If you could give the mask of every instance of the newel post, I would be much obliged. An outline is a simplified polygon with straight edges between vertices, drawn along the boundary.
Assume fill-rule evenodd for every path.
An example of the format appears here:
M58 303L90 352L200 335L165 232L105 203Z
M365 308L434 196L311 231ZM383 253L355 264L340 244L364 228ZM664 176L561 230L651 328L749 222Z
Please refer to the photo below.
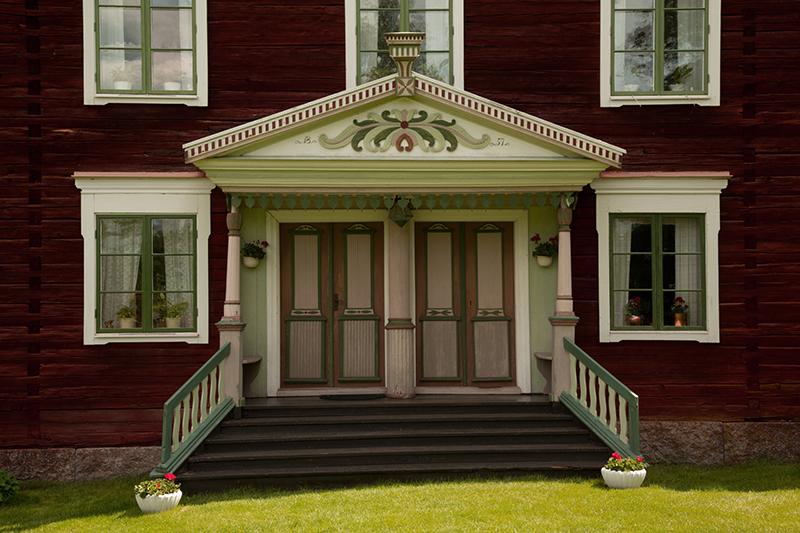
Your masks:
M558 241L558 256L557 289L555 315L549 318L553 329L553 339L551 381L551 392L553 400L558 400L561 392L569 390L570 384L570 373L569 356L564 347L564 338L574 339L576 326L579 319L575 315L573 310L571 254L571 225L573 211L577 198L575 193L566 193L561 195L560 203L556 213L559 226Z
M236 207L232 207L226 218L228 233L228 247L226 277L226 286L223 317L216 325L220 334L220 345L224 346L227 342L231 345L230 353L223 366L223 388L225 395L231 398L238 407L242 401L242 332L246 325L241 318L240 289L240 272L241 266L240 257L241 241L240 232L242 219L241 214Z

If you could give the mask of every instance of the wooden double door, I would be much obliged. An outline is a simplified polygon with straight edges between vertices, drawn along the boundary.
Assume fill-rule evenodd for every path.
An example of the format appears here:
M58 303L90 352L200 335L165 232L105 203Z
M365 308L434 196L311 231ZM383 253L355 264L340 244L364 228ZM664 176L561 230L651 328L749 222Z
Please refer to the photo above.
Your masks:
M514 319L513 224L505 222L485 223L449 223L416 223L415 232L417 336L417 383L426 386L470 386L487 387L510 386L515 384Z
M281 254L281 311L282 315L281 360L282 387L297 387L374 386L383 384L384 369L383 266L383 223L280 224Z

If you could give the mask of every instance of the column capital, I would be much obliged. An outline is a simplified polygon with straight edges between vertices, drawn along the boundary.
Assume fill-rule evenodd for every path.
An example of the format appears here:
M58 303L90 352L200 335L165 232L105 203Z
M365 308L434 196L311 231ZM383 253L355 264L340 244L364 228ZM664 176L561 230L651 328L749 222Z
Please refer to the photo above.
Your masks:
M226 222L229 236L235 236L240 234L241 227L242 223L242 216L240 212L234 208L226 215Z

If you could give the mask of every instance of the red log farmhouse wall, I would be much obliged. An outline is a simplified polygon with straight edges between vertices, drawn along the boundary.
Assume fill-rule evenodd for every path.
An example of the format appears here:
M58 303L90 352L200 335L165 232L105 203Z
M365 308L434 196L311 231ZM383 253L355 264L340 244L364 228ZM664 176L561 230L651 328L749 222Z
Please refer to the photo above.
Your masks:
M82 15L75 2L27 0L0 6L0 84L3 90L0 136L3 194L0 269L0 447L81 447L159 444L162 402L211 355L217 340L214 327L208 347L171 344L84 346L82 342L82 250L79 193L69 175L76 171L182 171L182 143L343 89L345 80L344 8L342 0L209 1L209 107L196 109L178 105L82 105ZM554 1L470 0L465 3L465 89L628 149L622 170L729 171L735 176L723 192L720 246L721 343L717 345L657 342L598 344L598 322L594 194L588 189L581 194L573 225L575 311L581 317L577 342L639 395L644 419L763 421L800 418L800 175L800 70L797 63L800 38L800 15L791 1L723 1L722 103L721 107L669 106L599 108L599 9L597 1ZM212 194L212 235L210 245L211 321L222 316L226 248L223 194Z

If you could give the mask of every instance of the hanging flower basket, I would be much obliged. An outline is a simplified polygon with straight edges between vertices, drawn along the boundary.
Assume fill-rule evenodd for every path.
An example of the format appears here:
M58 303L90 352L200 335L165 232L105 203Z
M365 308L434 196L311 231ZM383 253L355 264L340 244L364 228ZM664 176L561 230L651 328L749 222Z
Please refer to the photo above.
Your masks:
M553 260L552 256L536 255L535 256L538 265L541 267L545 268L551 266Z
M264 240L260 241L259 240L248 242L243 245L241 253L243 257L243 263L246 268L257 268L261 259L265 257L267 247L269 246L268 242Z
M244 256L243 259L243 263L245 267L253 269L253 268L257 268L260 262L260 259L254 257Z
M558 241L557 236L554 236L545 241L543 241L540 235L537 233L532 236L530 240L534 247L533 251L533 255L536 259L538 266L545 268L551 266L554 257L557 253L558 249Z

